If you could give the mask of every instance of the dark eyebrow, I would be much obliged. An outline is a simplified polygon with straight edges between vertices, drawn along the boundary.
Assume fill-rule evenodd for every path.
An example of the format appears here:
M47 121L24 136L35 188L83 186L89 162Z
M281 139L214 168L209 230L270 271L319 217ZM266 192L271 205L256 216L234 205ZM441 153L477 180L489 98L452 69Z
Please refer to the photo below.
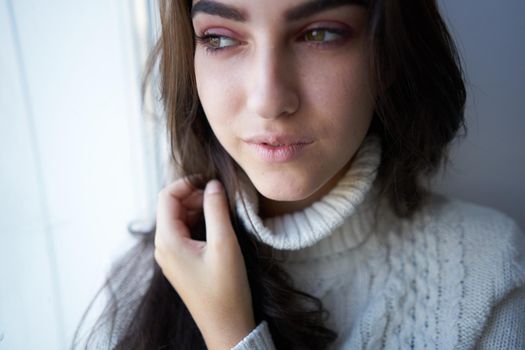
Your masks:
M191 11L191 17L193 18L196 14L200 12L218 16L228 19L245 23L246 19L242 12L234 7L230 6L211 0L201 0L193 5Z
M284 16L286 20L291 21L296 21L313 15L319 12L339 7L346 5L358 5L366 7L369 1L365 0L313 0L303 4L299 5L287 11Z
M284 17L287 21L296 21L313 15L319 12L347 5L354 5L367 6L368 0L312 0L304 4L299 5L286 11ZM201 0L194 4L191 9L191 18L195 17L199 12L222 17L228 19L240 22L246 22L246 17L242 12L242 11L232 6L226 5L213 0Z

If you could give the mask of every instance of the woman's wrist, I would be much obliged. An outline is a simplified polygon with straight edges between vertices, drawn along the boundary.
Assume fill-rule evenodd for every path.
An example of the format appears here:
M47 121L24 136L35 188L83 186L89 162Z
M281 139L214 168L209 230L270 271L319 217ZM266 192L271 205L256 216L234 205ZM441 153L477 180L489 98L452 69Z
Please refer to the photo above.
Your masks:
M228 350L232 348L248 335L256 326L254 319L253 318L242 322L234 326L229 322L225 322L203 332L202 333L208 349L211 350Z

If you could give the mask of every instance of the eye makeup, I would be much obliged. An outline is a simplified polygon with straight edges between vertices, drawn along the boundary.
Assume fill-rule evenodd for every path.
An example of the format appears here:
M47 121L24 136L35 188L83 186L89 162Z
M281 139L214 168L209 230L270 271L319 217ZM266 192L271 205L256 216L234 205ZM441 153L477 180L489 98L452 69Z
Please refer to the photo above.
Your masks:
M302 42L312 47L323 48L327 48L331 46L340 44L352 37L353 33L352 29L345 29L338 27L330 27L329 25L323 24L323 25L311 27L305 30L297 37L297 41ZM223 30L219 31L207 30L201 35L195 34L195 38L196 44L202 47L207 53L214 54L231 49L238 46L243 45L242 41L236 39L230 34L225 34Z

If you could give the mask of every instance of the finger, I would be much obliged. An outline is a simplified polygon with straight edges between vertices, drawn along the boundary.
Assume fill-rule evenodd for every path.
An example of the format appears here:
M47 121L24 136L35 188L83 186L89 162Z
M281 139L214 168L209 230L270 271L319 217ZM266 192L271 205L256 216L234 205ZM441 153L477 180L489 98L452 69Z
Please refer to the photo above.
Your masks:
M195 225L195 224L202 215L203 211L203 199L204 197L202 189L193 193L182 202L183 205L186 209L186 222L189 228Z
M179 220L175 220L167 226L164 222L158 222L154 239L154 243L156 250L164 252L181 252L184 248L186 241L191 240L191 235L190 231L185 223Z
M165 237L159 237L167 242L171 242L173 238L167 237L172 235L182 237L190 237L189 229L186 224L187 216L187 210L183 204L183 200L191 198L191 194L197 191L186 178L175 181L159 192L157 212L157 234L160 236L167 236ZM190 199L189 201L191 205L192 200Z
M184 200L192 196L196 192L202 192L202 190L197 188L190 182L188 177L184 177L174 181L166 186L161 190L159 194L161 194L179 199L180 200Z
M186 198L182 201L183 206L189 211L191 210L194 211L202 211L203 205L204 192L201 190L196 190Z
M185 205L186 200L190 208L198 207L198 193L203 191L196 188L189 182L187 178L183 178L178 180L177 180L164 188L159 194L159 212L162 216L176 219L185 220L185 214L186 210Z
M207 237L206 240L208 244L215 245L218 243L226 242L230 242L232 236L235 237L231 223L228 205L225 193L221 184L218 180L211 180L207 185L204 194L204 201L203 203Z

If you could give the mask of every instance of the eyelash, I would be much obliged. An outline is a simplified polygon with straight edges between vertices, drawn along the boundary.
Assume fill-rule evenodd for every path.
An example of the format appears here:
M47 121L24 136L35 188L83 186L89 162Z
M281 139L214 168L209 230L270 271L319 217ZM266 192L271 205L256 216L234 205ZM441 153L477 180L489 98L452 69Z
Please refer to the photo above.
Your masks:
M325 47L348 37L351 33L350 31L338 28L317 27L319 28L313 28L307 31L301 35L302 40L300 41L308 42L309 45L320 47ZM214 47L210 45L210 40L214 39L218 39L220 40L224 39L228 40L239 41L237 40L225 35L216 34L210 33L205 33L201 36L195 34L195 39L197 43L203 46L206 52L210 54L215 54L229 49L237 45L230 45L223 47ZM316 31L324 31L325 33L338 35L340 37L333 40L322 42L317 42L313 41L309 42L304 38L308 35Z
M210 33L209 34L205 33L204 35L200 36L196 35L195 38L196 42L204 47L206 53L210 53L212 54L217 53L220 51L226 50L231 48L233 46L219 47L214 47L210 45L210 40L215 39L229 39L233 41L238 41L230 37L223 35L216 34Z

